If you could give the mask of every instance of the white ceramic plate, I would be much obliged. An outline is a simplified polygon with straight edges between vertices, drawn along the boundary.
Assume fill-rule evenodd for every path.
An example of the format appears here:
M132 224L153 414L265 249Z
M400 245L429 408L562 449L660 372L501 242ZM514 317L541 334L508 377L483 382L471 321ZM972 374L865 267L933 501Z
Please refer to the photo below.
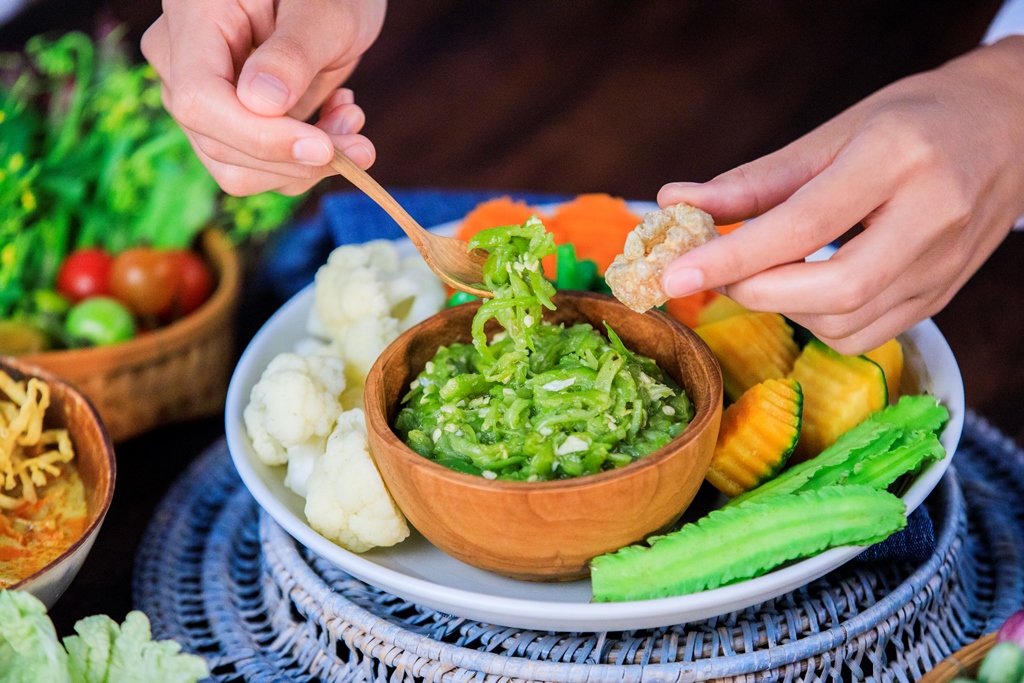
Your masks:
M285 467L269 468L258 459L245 432L242 414L251 390L270 361L280 352L290 351L302 337L313 298L311 285L293 297L259 331L243 354L232 376L226 403L226 435L232 459L245 485L263 508L298 541L348 573L380 589L425 606L467 618L514 627L558 631L599 631L649 628L697 620L741 609L793 590L844 564L864 549L857 547L837 548L740 583L692 595L622 603L592 603L590 580L561 583L540 583L512 580L466 565L443 553L414 531L409 539L394 547L358 555L342 549L310 528L304 515L304 500L283 485ZM909 512L917 507L937 484L951 460L962 431L964 412L963 386L959 370L949 346L933 322L928 319L902 336L908 363L925 388L949 408L951 418L941 437L948 456L921 473L903 496ZM657 207L639 202L630 206L639 214ZM435 227L435 231L452 235L456 223ZM413 253L411 244L404 240L398 245L403 253Z

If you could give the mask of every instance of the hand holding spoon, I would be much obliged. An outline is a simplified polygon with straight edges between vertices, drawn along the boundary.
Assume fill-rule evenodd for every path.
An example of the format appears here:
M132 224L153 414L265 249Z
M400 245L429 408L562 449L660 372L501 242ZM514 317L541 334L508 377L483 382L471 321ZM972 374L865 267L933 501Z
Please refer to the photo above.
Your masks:
M407 235L428 265L440 279L455 289L483 298L493 297L492 293L482 287L483 280L482 267L487 255L479 250L469 251L467 243L461 240L437 235L420 226L398 202L378 183L340 151L335 149L333 159L328 163L331 167L361 190L391 216Z

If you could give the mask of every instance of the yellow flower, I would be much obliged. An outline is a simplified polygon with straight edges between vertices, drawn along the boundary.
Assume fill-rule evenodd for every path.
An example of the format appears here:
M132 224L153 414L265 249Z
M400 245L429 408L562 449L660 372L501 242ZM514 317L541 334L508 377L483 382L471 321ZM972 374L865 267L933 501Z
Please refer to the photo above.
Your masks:
M21 196L21 200L23 208L28 211L33 211L37 206L36 196L29 190L25 190Z

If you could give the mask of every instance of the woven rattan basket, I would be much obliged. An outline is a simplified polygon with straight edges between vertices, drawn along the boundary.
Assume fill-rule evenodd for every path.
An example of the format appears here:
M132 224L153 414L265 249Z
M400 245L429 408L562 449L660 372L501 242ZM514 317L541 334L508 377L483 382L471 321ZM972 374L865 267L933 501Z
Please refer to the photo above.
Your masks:
M237 252L228 238L220 231L208 230L201 237L202 252L216 273L218 284L211 298L192 314L168 326L118 345L42 353L20 357L23 361L46 369L74 384L96 407L113 441L122 441L164 424L217 413L222 409L232 365L234 314L239 296L241 276Z

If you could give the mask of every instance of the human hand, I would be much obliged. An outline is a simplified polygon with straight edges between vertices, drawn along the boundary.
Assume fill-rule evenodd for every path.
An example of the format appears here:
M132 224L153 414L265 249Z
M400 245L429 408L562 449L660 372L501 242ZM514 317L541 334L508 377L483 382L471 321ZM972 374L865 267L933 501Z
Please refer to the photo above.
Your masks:
M142 52L161 77L164 105L183 128L198 156L226 193L242 196L274 189L287 195L302 193L332 171L325 167L337 146L359 166L368 169L376 155L371 141L359 134L366 118L354 101L352 90L339 88L382 28L385 0L334 0L329 2L306 0L163 0L164 12L142 37ZM315 125L303 123L319 106L321 115Z
M933 71L913 76L886 87L781 150L723 174L704 184L674 183L663 186L657 198L662 206L685 202L706 210L720 225L749 219L742 227L680 257L666 268L661 285L672 298L716 288L750 309L783 313L842 353L860 353L877 346L944 307L1001 242L1024 207L1024 37L1011 37L963 56ZM860 222L865 229L824 262L803 262L804 258L841 236Z

